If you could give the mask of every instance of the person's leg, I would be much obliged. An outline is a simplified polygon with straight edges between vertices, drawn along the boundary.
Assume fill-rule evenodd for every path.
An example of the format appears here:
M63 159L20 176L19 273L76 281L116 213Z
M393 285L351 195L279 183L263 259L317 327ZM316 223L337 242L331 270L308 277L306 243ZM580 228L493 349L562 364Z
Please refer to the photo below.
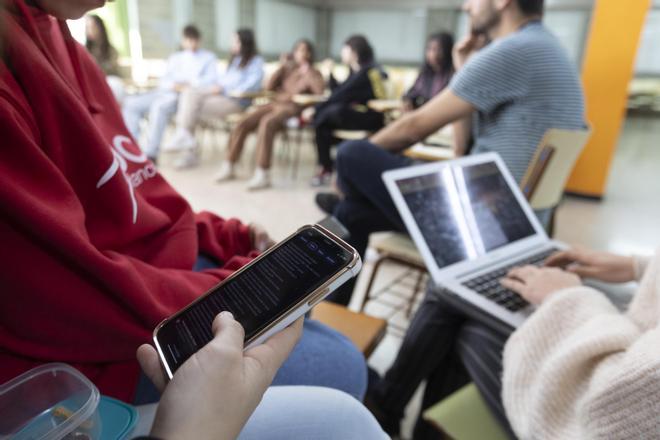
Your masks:
M398 432L399 423L410 400L422 381L434 374L447 374L451 372L451 377L461 377L452 369L456 366L452 359L456 338L466 318L463 314L446 302L429 288L425 297L412 320L394 362L381 380L369 385L369 399L378 419L390 434ZM445 388L450 391L462 383L454 384L446 383Z
M332 214L346 227L350 234L348 241L363 258L370 234L381 231L406 231L405 226L381 178L382 173L388 170L408 166L413 162L407 157L390 153L366 140L345 142L339 146L337 157L337 183L344 196L335 207ZM345 305L349 304L356 281L354 277L338 289L329 297L330 301Z
M262 400L240 433L238 440L294 440L298 439L313 440L329 440L333 439L350 440L383 440L388 438L373 417L360 402L339 391L320 387L297 387L272 387L267 390Z
M145 150L146 154L150 157L157 157L163 136L168 123L172 115L176 112L178 99L178 94L174 92L165 92L160 94L154 101L150 107L149 112L149 125L147 143Z
M190 133L193 131L197 120L199 110L203 101L209 97L208 91L204 88L188 88L180 94L177 111L175 119L178 130L184 130Z
M198 120L210 121L222 119L231 114L242 112L244 109L238 100L221 95L209 95L201 103L198 114Z
M257 136L257 163L258 167L264 170L270 169L274 139L276 134L283 129L288 118L298 115L298 107L294 105L284 104L277 104L269 114L262 118L259 124Z
M256 110L248 114L239 121L232 131L230 136L227 160L231 163L236 163L239 159L247 136L258 127L260 120L270 112L272 108L272 105L265 105L260 107Z
M475 320L469 320L462 328L458 336L456 348L465 367L471 379L476 385L487 404L492 414L512 439L516 438L507 419L501 398L501 379L503 371L502 357L505 344L511 333L503 333L495 330Z
M333 170L334 166L330 153L332 145L333 145L335 140L333 134L334 128L328 123L325 123L315 126L315 137L317 152L317 159L319 167L321 167L323 171L330 172Z
M346 104L340 103L324 106L320 112L315 115L314 119L315 137L318 156L318 162L324 171L332 171L334 164L331 158L330 153L332 146L337 142L332 133L336 129L341 128L342 122L342 111Z
M384 126L384 115L381 113L373 111L368 111L364 112L355 110L351 108L344 108L339 116L338 126L348 130L359 130L376 131L380 129Z
M339 146L337 157L337 183L346 200L352 199L365 201L375 207L391 222L403 228L403 223L382 179L383 172L412 165L412 160L404 156L391 153L367 140L345 142Z
M337 205L333 214L347 229L350 235L346 240L358 253L364 259L368 243L370 234L383 231L405 231L402 225L395 224L391 222L375 207L365 200L353 198L347 198ZM350 302L355 285L357 281L357 276L349 280L328 296L327 300L334 303L348 306Z
M133 95L126 97L122 106L122 113L124 121L130 133L137 143L139 142L140 130L140 123L145 114L147 113L151 105L158 96L158 92L151 92L137 95Z
M302 337L275 377L272 385L311 385L328 387L344 391L361 401L366 391L367 381L366 363L364 357L350 340L334 330L314 320L306 319Z

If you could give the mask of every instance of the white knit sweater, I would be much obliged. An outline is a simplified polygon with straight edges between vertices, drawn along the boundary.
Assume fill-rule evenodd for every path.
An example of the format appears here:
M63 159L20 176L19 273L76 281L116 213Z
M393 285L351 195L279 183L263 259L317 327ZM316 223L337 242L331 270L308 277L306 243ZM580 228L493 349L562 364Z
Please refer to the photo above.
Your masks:
M569 288L554 294L513 334L506 345L504 354L503 399L507 414L516 433L522 439L660 439L660 249L655 257L649 260L638 259L638 273L644 273L638 290L627 312L623 315L598 291L588 287Z

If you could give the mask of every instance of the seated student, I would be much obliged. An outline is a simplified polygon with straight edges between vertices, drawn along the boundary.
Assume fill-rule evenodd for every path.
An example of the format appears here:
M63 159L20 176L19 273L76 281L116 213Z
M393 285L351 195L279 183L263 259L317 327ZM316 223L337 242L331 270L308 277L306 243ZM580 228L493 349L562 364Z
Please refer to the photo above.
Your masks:
M330 156L330 149L337 140L333 135L333 131L338 129L375 131L383 127L384 121L383 114L369 109L366 105L369 100L376 99L383 99L385 95L383 80L387 77L375 61L373 49L366 38L361 35L353 35L345 41L341 51L342 62L348 65L350 70L349 76L343 83L339 84L331 73L329 82L332 93L326 101L317 105L313 122L314 126L319 165L318 174L312 178L312 186L320 186L329 183L333 169L333 162Z
M126 97L122 108L125 122L133 138L138 140L140 136L140 123L143 117L148 114L147 142L142 149L152 162L156 162L165 130L170 119L176 112L180 94L190 87L205 87L213 84L217 76L216 57L212 52L200 48L201 34L197 27L193 25L186 25L183 30L181 44L182 50L171 55L168 59L165 73L161 79L157 90L141 94Z
M149 345L140 346L137 353L142 368L163 393L151 432L154 439L256 439L305 440L309 439L380 440L388 438L370 413L355 399L339 391L321 387L285 386L267 388L299 337L302 327L301 320L271 338L262 345L243 352L244 330L228 313L220 313L213 323L214 339L183 364L168 384L164 375L155 349Z
M125 95L125 89L118 61L118 54L116 50L110 42L105 24L98 15L93 14L86 17L86 25L85 29L86 35L85 47L90 53L106 76L106 80L118 102L121 103Z
M30 7L22 0L10 0L0 11L0 89L0 132L4 143L0 151L0 207L0 239L4 245L0 257L0 383L42 363L58 361L70 363L93 381L103 393L129 402L150 400L146 389L137 396L139 369L134 355L138 345L150 341L156 325L222 280L271 243L264 229L208 213L194 214L188 203L165 181L131 137L102 74L84 48L73 41L64 20L79 18L90 8L104 5L102 0L82 3L77 0L42 0ZM361 398L367 382L363 355L344 337L313 320L306 320L303 337L276 377L275 383L332 386Z
M271 165L272 152L275 135L284 128L286 122L289 118L300 115L304 107L291 101L295 94L322 94L324 87L324 81L320 72L313 67L314 59L314 49L312 43L306 40L300 40L295 44L292 56L283 55L281 59L281 66L276 70L267 83L266 90L276 92L271 103L259 107L245 116L232 131L229 142L228 154L215 177L216 182L232 180L235 176L236 164L240 158L247 137L252 131L257 131L257 167L253 176L248 183L248 189L255 190L269 187L271 183L269 170Z
M399 153L450 123L454 123L456 155L466 154L470 136L473 143L470 153L498 152L516 180L521 180L543 135L549 128L584 129L584 108L582 87L575 67L561 44L542 23L543 0L467 0L463 7L470 15L472 32L454 48L453 60L457 72L446 89L420 108L404 116L366 140L348 142L340 146L337 157L337 182L343 198L333 194L317 194L317 203L327 212L333 213L349 230L351 243L363 256L371 232L393 230L406 231L381 178L383 171L410 165L414 162ZM354 283L349 283L334 293L331 300L348 305ZM493 42L479 51L487 35Z
M430 35L426 43L425 58L424 64L418 76L413 85L403 98L403 109L407 112L411 111L420 107L446 88L450 81L454 73L452 54L454 44L454 40L450 33L442 32Z
M207 87L191 87L181 92L176 118L177 130L175 136L165 144L164 148L169 150L180 149L185 150L183 154L175 164L175 168L184 168L196 166L199 161L199 153L193 131L199 120L207 120L221 119L232 113L238 113L244 110L252 100L236 98L231 95L259 91L262 87L264 60L258 54L254 35L251 29L240 29L234 34L231 51L231 55L226 72L218 76L216 83Z
M548 261L547 265L565 267L566 271L555 268L522 267L512 271L502 283L539 307L530 318L511 335L504 349L503 398L507 416L519 438L551 439L586 438L594 439L657 438L660 434L658 407L660 400L660 265L660 250L652 258L638 257L632 258L580 249L561 252ZM580 276L612 283L639 282L637 290L626 311L622 312L599 290L581 285Z

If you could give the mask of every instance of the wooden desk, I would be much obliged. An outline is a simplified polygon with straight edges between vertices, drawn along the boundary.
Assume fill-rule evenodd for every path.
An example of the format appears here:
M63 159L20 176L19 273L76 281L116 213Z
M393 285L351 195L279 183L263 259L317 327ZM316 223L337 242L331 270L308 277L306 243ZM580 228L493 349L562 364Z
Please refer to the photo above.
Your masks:
M385 113L401 109L403 102L398 99L376 99L367 101L367 107L373 110L381 113Z
M297 94L292 97L292 101L297 104L303 106L309 106L317 104L326 101L327 97L323 95L301 94Z
M242 92L238 93L234 92L229 94L230 97L238 99L247 99L268 98L272 98L275 94L275 92L263 90L259 91L254 91Z
M456 158L453 148L446 146L434 146L426 145L422 143L418 143L405 150L403 154L408 157L416 160L431 161L450 160Z
M354 312L345 307L325 301L314 307L312 311L311 317L332 328L349 338L365 356L366 359L371 355L386 333L387 323L384 319L377 318L361 313Z

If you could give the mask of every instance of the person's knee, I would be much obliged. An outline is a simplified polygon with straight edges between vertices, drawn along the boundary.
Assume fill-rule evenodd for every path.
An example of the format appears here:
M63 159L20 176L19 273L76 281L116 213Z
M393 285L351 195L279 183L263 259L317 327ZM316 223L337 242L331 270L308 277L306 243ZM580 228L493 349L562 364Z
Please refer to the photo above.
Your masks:
M280 115L272 114L263 118L260 123L260 128L267 131L272 132L276 131L281 128L283 124L281 119Z
M311 390L317 397L316 401L320 404L323 409L324 419L328 432L332 434L332 438L349 439L376 439L387 438L375 418L366 408L363 404L351 396L341 391L325 388L320 388L316 387ZM313 411L320 409L314 407L310 409Z
M337 152L337 167L348 166L355 162L364 160L370 153L373 149L380 148L367 140L355 140L353 141L346 141L339 145Z

